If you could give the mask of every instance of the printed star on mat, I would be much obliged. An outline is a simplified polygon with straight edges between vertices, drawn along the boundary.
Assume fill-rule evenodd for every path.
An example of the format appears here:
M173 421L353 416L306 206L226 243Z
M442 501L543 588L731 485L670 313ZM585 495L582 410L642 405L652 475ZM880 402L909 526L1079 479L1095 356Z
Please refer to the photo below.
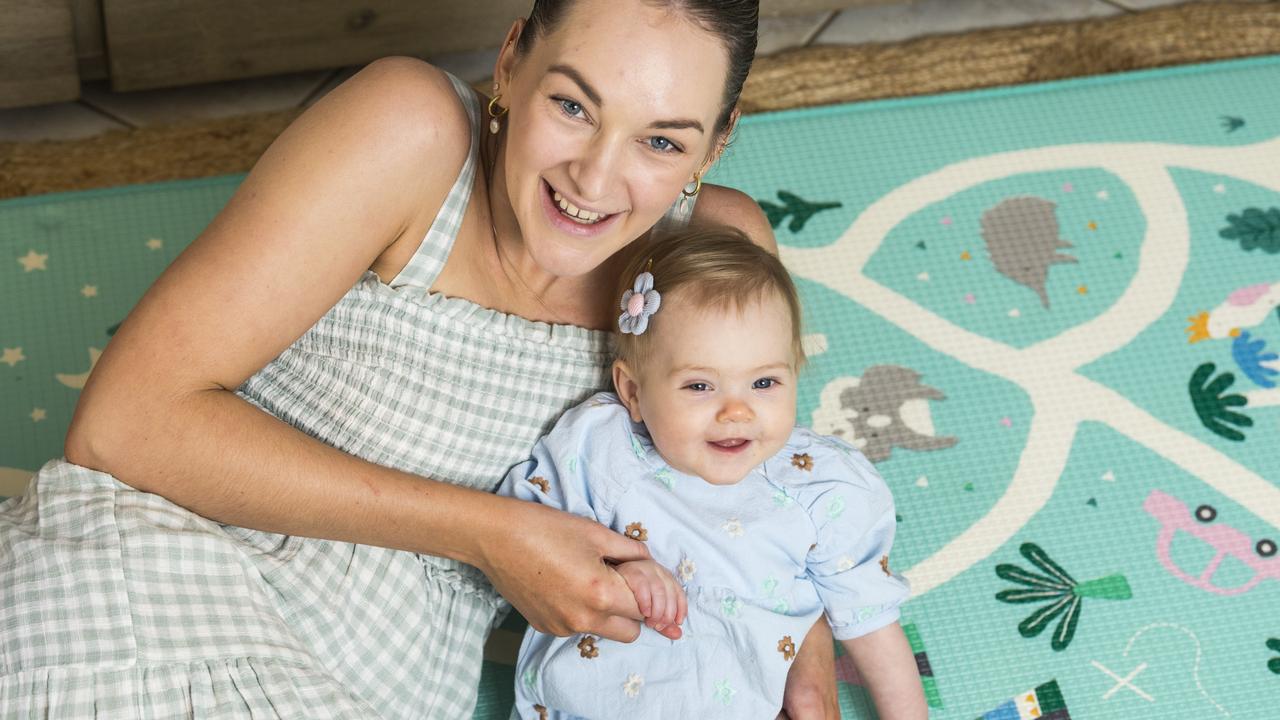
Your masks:
M98 290L97 286L91 285L85 285L79 292L86 298L96 297L98 294Z
M160 250L163 246L163 241L159 239L155 238L151 238L146 241L146 247L151 250L154 251Z
M1105 190L1100 190L1096 195L1097 199L1104 201L1109 200L1109 193Z
M1213 191L1218 194L1226 194L1226 188L1224 184L1220 183L1213 186Z
M10 367L14 367L17 363L26 359L20 346L15 348L3 348L3 353L0 357L0 362L7 363Z
M35 270L48 270L46 265L48 258L48 254L41 254L32 249L25 256L17 258L17 262L21 263L24 267L24 272L31 272Z
M45 408L33 408L33 409L29 416L33 422L39 422L44 420L48 417Z

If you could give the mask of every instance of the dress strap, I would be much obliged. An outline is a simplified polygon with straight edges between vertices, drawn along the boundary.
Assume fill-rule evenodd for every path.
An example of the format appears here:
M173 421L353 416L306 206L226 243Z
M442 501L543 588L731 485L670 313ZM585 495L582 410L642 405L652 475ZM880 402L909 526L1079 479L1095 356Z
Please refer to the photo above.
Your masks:
M389 284L393 288L399 289L407 287L420 288L425 294L443 268L454 243L472 192L479 152L479 143L482 117L479 98L468 84L451 74L446 73L459 96L468 116L471 128L469 152L457 179L447 195L438 213L417 250L402 270Z

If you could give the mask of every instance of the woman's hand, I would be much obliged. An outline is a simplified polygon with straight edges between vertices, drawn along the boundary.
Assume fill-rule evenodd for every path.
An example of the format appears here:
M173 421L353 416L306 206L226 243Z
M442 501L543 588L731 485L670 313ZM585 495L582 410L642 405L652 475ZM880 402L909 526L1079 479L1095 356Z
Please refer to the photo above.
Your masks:
M788 674L784 695L783 711L779 716L779 720L839 720L840 715L835 678L833 637L830 628L824 617L819 617L801 645L801 649Z
M687 614L687 601L683 589L667 569L654 560L639 560L622 563L615 568L633 592L640 611L644 616L646 625L671 640L678 640L683 635L680 627Z
M644 617L628 584L610 565L650 559L646 545L626 537L594 521L540 505L509 498L492 496L492 513L480 521L486 523L478 543L476 565L487 575L495 587L539 632L560 636L588 633L623 642L635 641Z

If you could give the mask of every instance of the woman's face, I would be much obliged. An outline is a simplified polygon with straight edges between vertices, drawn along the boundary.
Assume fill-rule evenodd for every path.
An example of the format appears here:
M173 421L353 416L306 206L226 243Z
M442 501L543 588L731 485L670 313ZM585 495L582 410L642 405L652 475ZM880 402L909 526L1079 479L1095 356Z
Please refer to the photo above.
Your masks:
M538 37L526 54L516 57L513 43L504 48L498 75L503 105L508 106L503 175L510 203L530 256L548 273L560 277L584 275L652 227L711 155L728 67L727 52L719 40L683 15L636 0L576 0L551 32Z

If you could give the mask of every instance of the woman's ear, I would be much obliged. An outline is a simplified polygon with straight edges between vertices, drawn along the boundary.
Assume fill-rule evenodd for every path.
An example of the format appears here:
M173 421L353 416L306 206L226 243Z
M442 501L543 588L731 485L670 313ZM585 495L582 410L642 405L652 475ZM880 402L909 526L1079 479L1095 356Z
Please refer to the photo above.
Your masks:
M513 23L507 34L495 64L494 75L494 82L499 85L500 91L509 85L517 57L517 46L520 38L525 28L526 18L518 18Z
M633 421L642 422L638 398L639 386L636 376L623 360L616 360L612 367L613 382L617 394L622 403L626 406Z
M722 156L729 143L741 116L741 112L739 107L735 105L725 129L716 139L710 156L704 166L700 174L704 174L709 167L717 162Z

